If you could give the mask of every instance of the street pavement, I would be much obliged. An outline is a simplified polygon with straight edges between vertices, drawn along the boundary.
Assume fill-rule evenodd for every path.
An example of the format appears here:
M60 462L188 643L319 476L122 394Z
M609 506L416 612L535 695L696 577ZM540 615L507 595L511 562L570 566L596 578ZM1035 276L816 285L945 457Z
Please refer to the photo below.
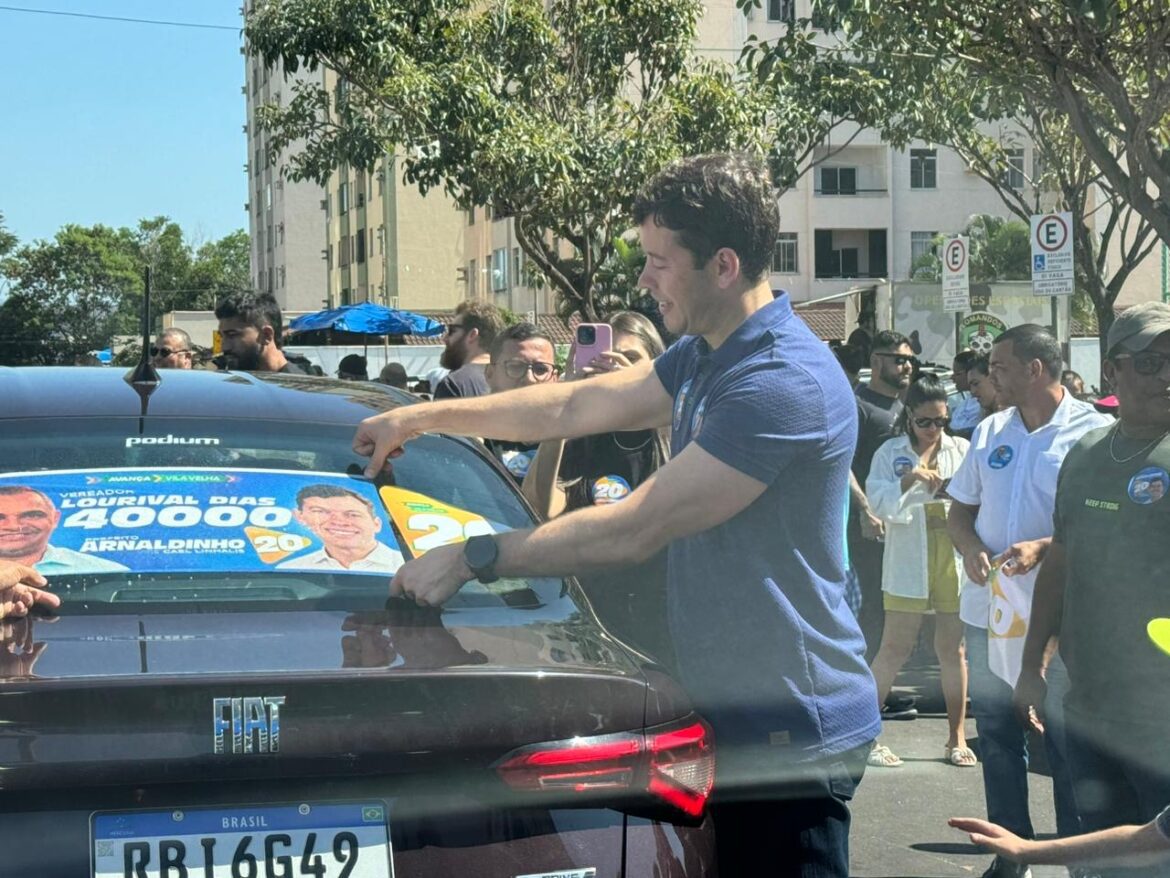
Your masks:
M868 768L852 806L851 871L854 878L946 878L982 875L992 857L970 844L965 835L945 825L948 816L986 816L981 769L952 767L941 758L947 737L947 726L936 665L905 670L897 681L895 692L917 695L919 716L911 721L887 721L881 740L905 761L902 768ZM1033 756L1040 750L1040 759L1034 758L1029 778L1030 801L1033 824L1040 837L1051 837L1055 830L1051 780L1044 773L1042 746L1031 746ZM1066 869L1048 866L1033 866L1033 878L1066 878ZM974 720L967 719L968 742L979 752Z

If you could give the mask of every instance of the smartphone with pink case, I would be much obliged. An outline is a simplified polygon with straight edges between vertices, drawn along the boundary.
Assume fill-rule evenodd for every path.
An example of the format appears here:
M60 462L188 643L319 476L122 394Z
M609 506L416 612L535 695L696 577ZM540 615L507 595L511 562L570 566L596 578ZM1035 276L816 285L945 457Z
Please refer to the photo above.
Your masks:
M603 323L580 323L575 329L574 371L579 372L601 354L612 350L613 344L612 327Z

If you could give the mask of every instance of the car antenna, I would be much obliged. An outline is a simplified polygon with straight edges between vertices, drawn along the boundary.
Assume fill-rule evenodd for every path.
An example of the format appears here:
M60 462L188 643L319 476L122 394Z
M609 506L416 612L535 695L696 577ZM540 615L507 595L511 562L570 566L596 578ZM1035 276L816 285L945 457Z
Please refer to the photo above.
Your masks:
M161 377L152 362L150 352L151 320L150 305L152 285L152 274L151 269L148 265L145 269L145 286L141 312L141 327L143 335L143 342L140 360L131 372L126 376L126 380L133 385L158 385L161 381Z
M149 399L161 383L161 376L153 364L150 352L151 318L150 311L151 288L152 284L151 270L148 265L145 270L145 282L141 316L141 326L143 334L142 352L138 364L123 377L140 397L141 406L139 424L139 435L145 432L145 420Z

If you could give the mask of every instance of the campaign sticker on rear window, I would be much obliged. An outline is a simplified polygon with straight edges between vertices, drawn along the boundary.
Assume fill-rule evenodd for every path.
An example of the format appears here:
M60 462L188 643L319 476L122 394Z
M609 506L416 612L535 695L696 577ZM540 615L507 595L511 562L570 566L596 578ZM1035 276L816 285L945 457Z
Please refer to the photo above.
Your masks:
M358 574L393 573L404 562L389 521L372 484L333 474L266 470L197 470L161 468L39 472L0 475L0 558L29 565L48 575L130 572L239 572L292 570Z
M491 534L503 529L492 524L481 516L421 494L400 488L387 486L380 489L381 498L403 537L413 556L418 557L430 550L442 546L462 542L473 536Z

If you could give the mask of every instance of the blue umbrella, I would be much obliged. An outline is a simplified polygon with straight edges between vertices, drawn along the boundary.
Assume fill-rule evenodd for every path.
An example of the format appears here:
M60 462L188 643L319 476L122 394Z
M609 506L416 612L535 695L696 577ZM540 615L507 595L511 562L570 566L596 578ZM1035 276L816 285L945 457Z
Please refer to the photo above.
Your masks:
M290 323L290 331L297 332L316 330L331 330L378 335L410 335L433 336L443 333L443 325L432 319L416 313L389 308L369 302L329 309L298 317Z

